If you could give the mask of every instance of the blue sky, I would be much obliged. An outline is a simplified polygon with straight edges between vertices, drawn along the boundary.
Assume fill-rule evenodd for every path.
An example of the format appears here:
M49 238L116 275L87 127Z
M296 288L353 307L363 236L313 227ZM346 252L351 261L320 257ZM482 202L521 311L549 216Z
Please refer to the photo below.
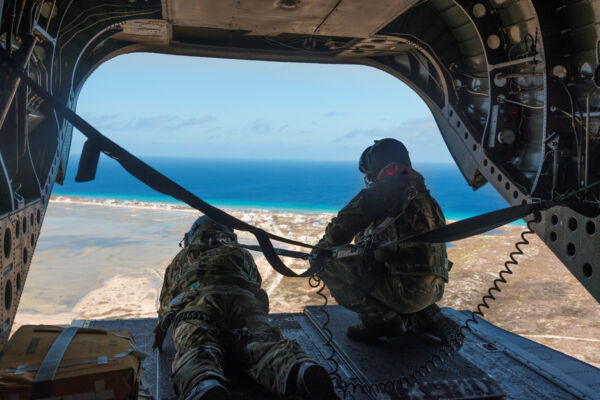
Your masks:
M413 91L400 81L387 73L366 66L309 64L228 60L139 53L120 56L101 65L89 78L80 94L77 111L107 136L139 156L173 156L207 158L291 159L296 160L357 160L364 148L372 144L373 138L394 137L406 143L414 162L453 162L427 106ZM84 138L75 131L72 152L79 155Z

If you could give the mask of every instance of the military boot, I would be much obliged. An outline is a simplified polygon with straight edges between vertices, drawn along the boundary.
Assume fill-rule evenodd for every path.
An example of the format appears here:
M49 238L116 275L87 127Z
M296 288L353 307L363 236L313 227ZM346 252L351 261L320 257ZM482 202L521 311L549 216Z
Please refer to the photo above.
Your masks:
M295 388L296 394L300 395L302 399L309 400L340 400L334 389L328 373L322 366L311 362L303 362L302 364L295 366L292 375L292 380L295 373Z
M404 325L401 319L394 319L376 324L371 324L367 325L362 322L356 325L350 326L347 329L347 335L350 339L361 342L373 342L384 336L388 337L392 337L400 335L406 332Z
M418 334L425 333L435 336L441 339L443 344L450 344L459 349L462 345L462 337L459 325L452 320L444 316L440 309L435 303L418 312L413 314L403 315L407 321L407 331Z
M180 399L187 400L210 400L225 399L229 392L225 386L224 386L218 381L214 379L208 379L203 381L194 387Z

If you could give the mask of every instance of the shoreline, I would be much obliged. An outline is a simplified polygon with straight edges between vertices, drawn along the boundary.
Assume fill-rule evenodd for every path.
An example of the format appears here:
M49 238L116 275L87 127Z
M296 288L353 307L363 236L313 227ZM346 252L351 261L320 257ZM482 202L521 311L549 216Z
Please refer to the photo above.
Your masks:
M179 211L195 213L199 213L199 211L182 202L175 200L168 202L149 201L132 199L119 199L113 196L101 197L91 197L75 195L69 195L52 194L49 203L75 204L125 208L134 209L148 209L168 211ZM294 208L253 205L231 205L215 203L211 206L232 212L255 212L264 213L287 214L292 213L305 215L309 216L314 215L326 215L332 218L336 215L339 210L327 209L318 209ZM479 215L473 214L456 216L451 214L446 214L446 223L451 223ZM522 220L518 220L505 225L507 226L524 227L527 225Z
M101 197L103 196L91 197L76 195L69 195L53 194L50 198L50 203L77 204L127 208L148 209L171 211L185 211L197 213L201 212L180 201L174 200L171 202L152 201L129 199L119 199L114 196ZM261 212L270 212L279 214L284 213L307 214L329 214L333 215L338 212L335 210L323 209L274 207L255 205L232 205L215 203L210 205L214 207L226 210L238 211Z
M97 196L75 195L52 194L49 202L78 204L101 205L112 207L139 208L170 210L182 211L199 212L199 211L178 200L168 201L139 200L135 199L120 199L115 196ZM338 210L322 208L299 208L271 205L265 205L241 204L237 205L220 203L207 201L211 205L218 208L235 211L266 212L283 213L312 214L336 214Z

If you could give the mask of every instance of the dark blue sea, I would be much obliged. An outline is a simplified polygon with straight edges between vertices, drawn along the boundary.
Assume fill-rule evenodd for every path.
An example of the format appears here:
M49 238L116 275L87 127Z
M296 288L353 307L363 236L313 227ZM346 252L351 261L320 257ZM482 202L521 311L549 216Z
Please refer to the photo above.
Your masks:
M141 157L144 161L203 199L217 206L235 208L258 208L282 210L335 212L345 205L364 185L362 174L358 171L356 162L289 161L275 160L237 160ZM445 212L447 219L461 219L508 206L507 204L491 186L487 185L475 192L467 184L455 164L415 164L414 168L426 178L426 184ZM132 177L116 162L102 155L95 181L77 184L74 180L78 161L76 157L71 157L64 186L56 185L53 192L56 195L97 199L134 200L148 202L173 203L177 201L154 191Z

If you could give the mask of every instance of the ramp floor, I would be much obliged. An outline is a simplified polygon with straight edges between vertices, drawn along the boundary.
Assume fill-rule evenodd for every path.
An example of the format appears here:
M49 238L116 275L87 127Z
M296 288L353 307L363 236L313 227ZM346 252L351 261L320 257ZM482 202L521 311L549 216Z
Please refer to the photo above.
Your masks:
M466 340L462 349L446 359L444 363L413 384L394 393L339 392L344 399L492 399L496 398L519 399L600 399L600 370L534 342L510 333L481 320ZM346 327L358 322L355 314L339 306L327 306L326 310L330 319L328 327L333 335L334 358L338 365L337 373L345 381L357 384L370 385L403 376L413 368L420 366L441 346L435 338L424 335L418 335L382 340L373 344L355 343L345 336ZM169 381L170 365L174 355L174 348L169 334L161 352L153 352L151 347L156 319L146 319L73 321L73 325L131 332L140 350L149 354L143 362L146 388L158 399L172 399L174 395ZM326 359L332 352L324 344L327 333L320 326L327 318L317 306L308 306L303 313L269 315L271 321L280 328L284 336L297 340L306 352L332 372L335 366ZM234 368L227 367L227 373L232 379L232 390L243 392L248 399L262 399L275 398ZM460 324L468 317L467 313L444 308L444 313Z

